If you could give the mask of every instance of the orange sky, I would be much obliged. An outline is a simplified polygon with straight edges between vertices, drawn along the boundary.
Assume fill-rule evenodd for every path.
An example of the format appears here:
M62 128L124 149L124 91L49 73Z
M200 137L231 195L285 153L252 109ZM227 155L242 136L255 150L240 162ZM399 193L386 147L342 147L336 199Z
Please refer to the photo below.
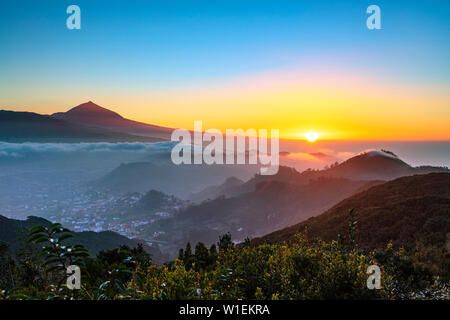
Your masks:
M204 129L215 128L225 131L226 128L280 129L281 138L303 139L306 132L313 131L320 133L320 139L391 140L450 140L450 94L447 88L426 87L409 84L390 83L348 72L293 72L280 71L247 76L208 86L179 88L167 91L130 92L126 95L116 94L111 90L98 90L90 96L70 96L70 94L52 96L52 100L34 98L24 110L46 113L61 111L90 100L134 120L176 128L192 129L194 120L202 120Z

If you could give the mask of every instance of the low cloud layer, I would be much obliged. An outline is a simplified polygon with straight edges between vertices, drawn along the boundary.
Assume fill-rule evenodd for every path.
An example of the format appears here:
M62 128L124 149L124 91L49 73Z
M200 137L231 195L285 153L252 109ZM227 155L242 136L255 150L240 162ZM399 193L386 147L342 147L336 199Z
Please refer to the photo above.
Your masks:
M68 155L78 153L78 154L87 153L91 154L96 153L98 154L111 152L118 153L138 153L147 154L170 153L174 145L179 142L169 142L147 143L136 142L134 143L109 143L105 142L93 143L14 143L0 142L0 160L8 160L12 161L42 155L55 154ZM339 152L329 149L320 149L315 152L293 152L284 152L280 153L280 164L291 166L303 171L308 168L320 169L337 161L340 162L350 157L355 154L348 152Z
M175 142L143 143L12 143L0 142L0 157L8 157L12 158L25 157L29 155L43 153L60 153L83 152L107 152L112 151L135 152L170 152Z

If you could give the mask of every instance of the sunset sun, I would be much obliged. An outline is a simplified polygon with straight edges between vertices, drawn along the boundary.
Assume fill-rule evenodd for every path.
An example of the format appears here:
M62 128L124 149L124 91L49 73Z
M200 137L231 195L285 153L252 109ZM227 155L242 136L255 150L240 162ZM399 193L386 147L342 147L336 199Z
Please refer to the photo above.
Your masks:
M306 140L308 140L310 142L314 142L319 138L319 134L316 132L307 132L305 135Z

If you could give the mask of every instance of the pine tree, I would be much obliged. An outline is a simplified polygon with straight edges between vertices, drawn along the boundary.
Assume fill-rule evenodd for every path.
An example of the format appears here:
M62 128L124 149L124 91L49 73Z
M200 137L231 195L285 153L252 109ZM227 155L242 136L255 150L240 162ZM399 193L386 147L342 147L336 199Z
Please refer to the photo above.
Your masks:
M190 242L188 242L185 249L184 253L184 257L183 259L185 267L188 271L191 267L193 262L194 262L194 258L193 256Z
M201 242L200 242L196 245L195 250L195 266L197 271L201 270L201 269L205 270L208 265L209 256L209 252L205 245Z

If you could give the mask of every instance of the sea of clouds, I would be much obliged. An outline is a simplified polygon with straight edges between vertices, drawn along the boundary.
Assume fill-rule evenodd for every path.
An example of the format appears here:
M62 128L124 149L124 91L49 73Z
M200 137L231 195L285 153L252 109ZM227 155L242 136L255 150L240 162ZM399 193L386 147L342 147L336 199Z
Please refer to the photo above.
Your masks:
M170 152L176 142L138 143L140 142L126 143L109 143L105 142L93 143L14 143L0 142L0 157L15 158L22 157L26 157L30 155L42 153L56 153L91 152L108 152L112 151L135 152L140 152L144 153L149 152Z

